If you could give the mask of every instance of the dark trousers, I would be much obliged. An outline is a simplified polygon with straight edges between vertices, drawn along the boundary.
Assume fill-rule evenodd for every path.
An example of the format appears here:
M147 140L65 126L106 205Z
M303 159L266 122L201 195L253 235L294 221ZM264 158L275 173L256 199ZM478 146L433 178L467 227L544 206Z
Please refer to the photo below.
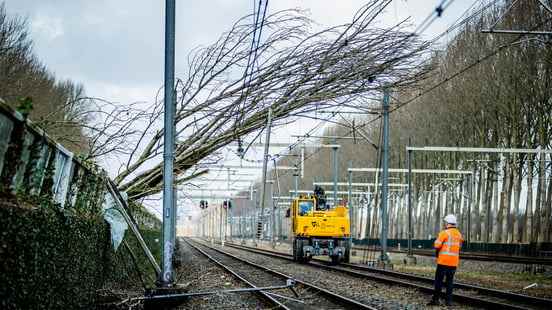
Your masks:
M437 265L435 276L435 289L434 293L433 300L438 300L443 285L443 281L446 276L446 302L451 304L452 298L453 285L453 280L456 269L456 267L454 267L443 265Z

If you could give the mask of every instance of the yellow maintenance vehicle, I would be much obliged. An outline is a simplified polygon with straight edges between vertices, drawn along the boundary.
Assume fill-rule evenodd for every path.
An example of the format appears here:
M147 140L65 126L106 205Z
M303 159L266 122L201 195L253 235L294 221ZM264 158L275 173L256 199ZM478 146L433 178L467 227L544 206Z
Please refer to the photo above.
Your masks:
M290 212L293 238L293 256L295 261L300 262L308 262L313 256L328 255L331 259L333 264L337 264L340 262L349 262L350 251L351 247L350 238L350 223L348 210L345 206L339 205L331 208L326 204L324 194L322 188L315 188L315 194L307 196L300 196L292 201Z

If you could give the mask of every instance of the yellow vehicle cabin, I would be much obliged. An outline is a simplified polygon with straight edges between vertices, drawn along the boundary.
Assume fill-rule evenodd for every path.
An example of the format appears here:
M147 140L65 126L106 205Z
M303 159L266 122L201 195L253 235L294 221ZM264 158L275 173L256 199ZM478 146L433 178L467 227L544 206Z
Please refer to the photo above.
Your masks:
M348 262L350 253L350 224L348 208L340 205L333 207L328 206L325 202L324 196L316 195L301 196L293 200L290 211L292 227L294 260L301 262L305 262L309 260L314 256L323 255L329 255L333 263Z

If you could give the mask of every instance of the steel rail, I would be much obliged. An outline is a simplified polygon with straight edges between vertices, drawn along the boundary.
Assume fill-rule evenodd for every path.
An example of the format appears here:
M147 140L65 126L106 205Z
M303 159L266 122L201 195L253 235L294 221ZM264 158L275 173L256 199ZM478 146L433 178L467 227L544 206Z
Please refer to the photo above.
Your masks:
M548 265L552 265L552 258L542 257L515 256L511 256L496 254L479 253L471 252L460 252L460 258L464 259L484 261L490 261L510 263L521 264L529 264ZM435 251L428 249L413 249L413 254L423 256L435 256ZM359 251L372 250L372 248L368 248L360 246L356 246L352 248ZM399 253L408 253L405 250L391 249L388 248L388 252Z
M258 287L246 279L241 276L230 268L201 249L187 240L183 239L186 243L206 257L213 262L218 265L225 270L230 273L236 278L247 285L252 288L258 288ZM284 309L289 310L287 306L274 298L265 292L261 291L255 291L255 293L275 306L280 309Z
M356 264L342 264L339 266L329 266L327 261L315 259L308 264L315 267L342 272L352 275L392 284L396 284L408 287L412 287L428 293L433 293L433 279L431 278L406 273L380 269ZM548 309L552 303L552 300L500 290L462 283L456 282L454 288L465 290L476 291L489 297L501 298L511 302L517 302L533 306L537 306L543 309ZM480 306L487 308L504 309L534 309L521 305L516 305L492 300L484 299L485 296L477 297L457 292L453 294L455 300L468 304ZM230 243L225 243L225 245L239 249L282 259L289 261L293 261L292 255L278 252ZM398 279L420 282L421 284L404 281ZM378 272L380 275L373 274Z
M376 310L377 308L367 305L353 299L346 297L323 288L315 285L311 283L296 279L291 276L269 268L252 262L229 253L213 247L203 243L198 243L203 246L222 254L230 257L248 265L285 279L293 279L297 283L302 285L314 291L316 291L337 302L351 308L346 309L365 309ZM185 240L189 243L190 244L189 240Z

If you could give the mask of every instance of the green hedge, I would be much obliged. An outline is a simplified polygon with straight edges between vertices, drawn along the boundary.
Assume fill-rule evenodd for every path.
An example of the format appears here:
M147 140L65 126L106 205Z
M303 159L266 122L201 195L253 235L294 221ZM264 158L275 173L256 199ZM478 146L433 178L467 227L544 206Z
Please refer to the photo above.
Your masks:
M87 309L93 307L99 290L116 288L121 289L140 288L142 285L139 274L127 250L122 244L116 253L111 246L109 226L99 215L81 214L62 209L58 206L39 201L22 203L2 194L0 201L0 309ZM148 286L153 285L154 273L138 246L133 236L128 231L124 238L136 257L142 277ZM159 244L153 241L160 233L155 231L144 231L144 237L155 256L159 258Z

